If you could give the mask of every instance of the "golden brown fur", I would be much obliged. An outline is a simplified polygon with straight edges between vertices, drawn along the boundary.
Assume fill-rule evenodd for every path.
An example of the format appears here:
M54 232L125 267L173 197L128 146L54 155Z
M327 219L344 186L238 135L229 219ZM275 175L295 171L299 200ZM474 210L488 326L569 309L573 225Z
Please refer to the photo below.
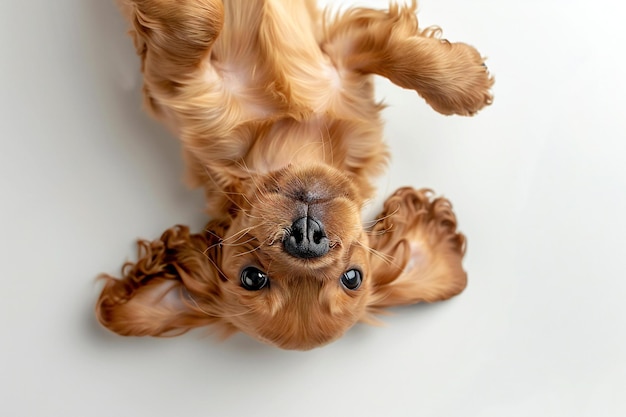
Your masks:
M416 5L391 7L387 11L354 8L337 15L319 12L313 0L120 0L142 63L146 107L181 139L188 170L188 183L205 189L210 222L202 233L191 234L186 227L175 226L154 242L140 242L138 262L125 265L122 279L108 277L96 308L100 323L122 335L174 335L209 323L226 335L239 330L283 349L309 349L333 341L358 321L370 321L370 315L387 306L444 300L463 291L467 278L461 264L465 244L448 201L432 198L429 191L402 188L389 198L373 229L363 229L360 213L364 202L373 197L372 179L383 171L389 155L382 138L381 105L374 100L371 74L382 75L401 87L415 89L434 109L444 114L472 115L491 102L491 79L478 52L468 45L440 40L440 29L418 27ZM328 253L301 258L286 250L286 240L293 236L297 218L312 219L322 226ZM240 281L242 269L255 266L269 277L269 285L257 291L245 290ZM357 268L364 278L359 289L349 290L339 282L345 271Z

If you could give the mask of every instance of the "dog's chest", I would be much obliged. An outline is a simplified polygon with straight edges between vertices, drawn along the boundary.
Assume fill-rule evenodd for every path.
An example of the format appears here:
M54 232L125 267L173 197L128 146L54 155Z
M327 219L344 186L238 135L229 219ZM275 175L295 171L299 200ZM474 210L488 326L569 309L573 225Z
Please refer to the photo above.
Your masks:
M223 62L214 62L205 70L204 77L205 81L222 94L231 110L236 110L240 120L275 120L283 118L298 118L304 115L328 113L333 107L333 103L338 102L344 88L340 71L332 65L330 61L320 54L318 61L292 65L288 68L282 68L276 65L266 66L244 62L227 61Z
M350 138L379 134L378 114L380 107L374 100L372 83L369 76L338 67L320 46L321 18L299 2L279 0L266 0L255 2L233 0L225 2L226 14L223 30L200 69L201 83L206 96L207 119L203 120L204 132L210 132L205 142L212 150L211 158L245 163L247 168L259 172L273 171L289 164L316 161L341 166L341 160L346 151Z
M232 108L239 112L237 116L244 120L259 119L279 119L285 117L297 117L309 113L323 114L331 108L343 89L343 73L336 68L320 46L321 17L310 9L314 2L275 0L248 1L230 0L225 3L225 17L224 26L204 66L205 70L204 79L221 93Z

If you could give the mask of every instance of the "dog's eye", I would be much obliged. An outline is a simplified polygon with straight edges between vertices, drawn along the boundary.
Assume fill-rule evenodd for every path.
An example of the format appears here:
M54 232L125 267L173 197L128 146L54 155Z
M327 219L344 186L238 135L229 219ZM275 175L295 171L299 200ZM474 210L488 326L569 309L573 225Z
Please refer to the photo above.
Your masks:
M354 290L358 289L362 282L362 275L360 271L356 269L351 269L344 273L341 278L341 282L345 288L350 290Z
M240 280L243 287L247 290L252 291L256 291L261 289L265 287L268 283L268 278L266 274L260 270L253 267L249 267L244 269L241 273Z

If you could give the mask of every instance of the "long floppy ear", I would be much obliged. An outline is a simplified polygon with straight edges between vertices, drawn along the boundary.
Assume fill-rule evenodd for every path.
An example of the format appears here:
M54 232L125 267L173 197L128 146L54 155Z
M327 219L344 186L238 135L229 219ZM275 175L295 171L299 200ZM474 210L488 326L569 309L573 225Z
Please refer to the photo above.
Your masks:
M220 280L222 279L219 272L220 254L219 236L223 236L225 226L212 221L203 234L191 234L186 226L176 226L165 231L160 239L151 242L145 241L138 241L138 261L134 263L126 263L122 269L122 278L118 279L107 275L100 276L106 281L96 305L96 315L100 323L108 329L122 335L149 336L172 336L184 333L190 329L211 324L221 324L221 330L226 333L231 332L230 325L222 320Z
M424 302L433 302L447 299L460 293L466 286L467 278L461 262L465 251L465 237L456 231L456 219L449 202L443 198L431 199L431 190L416 190L408 187L399 189L385 202L383 211L371 232L370 241L372 252L371 265L373 284L373 292L369 307L372 312L380 308Z

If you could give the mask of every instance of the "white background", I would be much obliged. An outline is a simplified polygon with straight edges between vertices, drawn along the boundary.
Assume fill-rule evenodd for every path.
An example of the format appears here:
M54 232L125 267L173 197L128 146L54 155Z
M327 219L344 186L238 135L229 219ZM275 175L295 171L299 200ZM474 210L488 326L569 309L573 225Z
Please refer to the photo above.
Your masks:
M527 0L422 0L420 22L441 25L448 39L466 41L479 47L496 77L495 104L474 118L444 117L434 112L415 94L380 80L378 93L390 106L384 113L394 158L388 175L381 180L380 201L400 185L429 186L451 199L470 244L465 264L471 280L465 293L448 302L395 310L382 329L359 325L333 345L304 353L276 350L239 335L223 343L197 332L173 339L121 338L98 327L92 312L99 288L93 278L100 272L116 273L123 260L133 258L136 237L156 238L168 226L181 222L199 228L204 222L201 193L188 191L181 184L182 165L176 141L141 111L139 63L112 0L1 0L0 5L0 157L1 305L0 416L498 416L626 416L626 81L626 11L621 1ZM385 1L371 1L376 7L385 7Z

